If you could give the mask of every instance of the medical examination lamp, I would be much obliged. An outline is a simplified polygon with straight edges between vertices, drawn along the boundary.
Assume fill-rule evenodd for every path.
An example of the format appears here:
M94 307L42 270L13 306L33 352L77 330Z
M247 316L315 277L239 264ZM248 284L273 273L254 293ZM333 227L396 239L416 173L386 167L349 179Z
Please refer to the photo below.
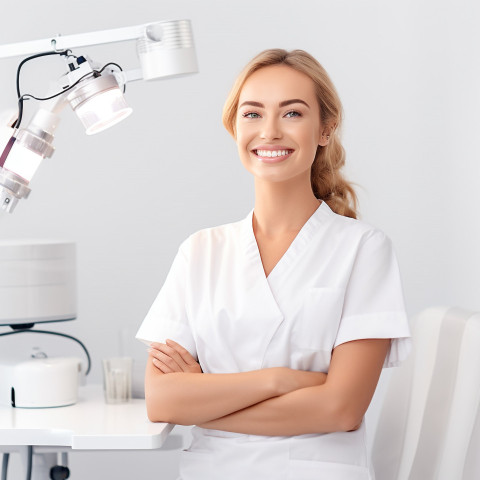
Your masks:
M59 122L59 113L69 104L84 126L87 135L98 133L116 124L132 113L124 98L125 84L137 80L150 80L194 73L198 71L190 21L185 20L159 22L130 27L66 36L58 36L48 39L5 45L0 45L0 58L28 55L18 66L17 83L18 111L0 115L0 207L11 214L20 199L27 198L30 192L30 182L42 160L52 155L54 134ZM58 55L64 58L67 70L47 97L41 98L20 92L20 75L22 66L29 60L49 55ZM118 64L111 62L101 66L85 55L75 55L70 49L131 40L136 40L140 68L124 71ZM23 112L23 103L27 98L43 101L43 107L36 111L27 126L21 127Z

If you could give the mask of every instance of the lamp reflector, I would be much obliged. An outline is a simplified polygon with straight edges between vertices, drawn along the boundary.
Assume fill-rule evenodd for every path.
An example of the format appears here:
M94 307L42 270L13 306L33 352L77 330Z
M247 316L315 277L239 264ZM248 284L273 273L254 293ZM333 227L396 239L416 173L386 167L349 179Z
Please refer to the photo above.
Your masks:
M79 84L67 98L72 108L84 126L86 130L87 135L98 133L118 123L132 113L132 109L127 104L115 78L113 75L107 75L92 78Z
M86 101L82 104L78 106L75 112L85 127L87 135L98 133L118 123L128 116L132 113L132 108L128 107L122 93L119 88L116 88L97 95Z

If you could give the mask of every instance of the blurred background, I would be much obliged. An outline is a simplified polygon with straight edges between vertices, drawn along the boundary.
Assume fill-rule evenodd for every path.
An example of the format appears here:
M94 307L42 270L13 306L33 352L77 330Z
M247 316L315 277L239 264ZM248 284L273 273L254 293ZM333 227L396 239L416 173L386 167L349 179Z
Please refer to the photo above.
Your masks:
M382 229L392 238L400 265L409 316L431 305L447 305L479 311L480 229L480 168L478 143L480 66L478 59L480 4L473 1L420 0L308 1L265 0L219 1L212 0L60 1L21 0L3 5L0 20L0 44L129 26L162 20L187 18L192 21L200 73L177 79L127 84L126 99L135 112L123 122L100 134L87 137L77 117L66 109L56 134L54 157L44 160L33 180L30 199L21 201L13 214L0 213L0 238L46 238L74 240L77 244L78 280L78 320L52 325L52 329L77 336L89 347L93 362L89 383L102 383L101 358L122 354L133 355L137 361L137 382L142 383L144 348L132 339L163 282L180 242L197 229L242 219L253 206L253 183L239 162L235 144L221 124L222 105L237 74L249 59L265 48L307 49L328 71L339 91L345 110L343 137L347 154L346 177L358 185L361 219ZM177 451L72 453L70 478L114 478L121 480L154 473L157 478L176 479ZM46 57L26 64L22 76L22 91L42 96L64 69L59 59ZM83 355L69 340L18 335L0 340L0 356L39 345L51 355ZM127 69L138 67L134 42L76 49L76 55L87 54L100 63L115 61ZM16 107L15 74L20 58L0 59L0 110ZM376 397L369 415L374 426L379 401ZM36 107L31 100L25 106L27 115ZM175 429L187 439L188 428Z

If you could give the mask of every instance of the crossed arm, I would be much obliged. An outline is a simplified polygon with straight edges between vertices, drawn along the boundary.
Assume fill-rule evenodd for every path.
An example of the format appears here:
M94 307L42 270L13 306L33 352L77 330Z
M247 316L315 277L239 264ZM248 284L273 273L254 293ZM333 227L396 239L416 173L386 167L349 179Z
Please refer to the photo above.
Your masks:
M260 435L293 435L353 430L359 426L373 396L391 339L367 339L348 342L337 346L333 351L328 375L316 372L309 372L280 367L233 374L203 374L199 365L186 349L169 339L165 344L152 343L147 364L145 384L147 411L150 420L187 425L195 424L205 428Z

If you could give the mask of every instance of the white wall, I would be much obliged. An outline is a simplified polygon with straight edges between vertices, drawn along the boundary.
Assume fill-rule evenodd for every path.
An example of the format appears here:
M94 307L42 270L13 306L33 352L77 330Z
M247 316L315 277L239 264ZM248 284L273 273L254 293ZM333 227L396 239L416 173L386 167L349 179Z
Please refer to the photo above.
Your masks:
M479 311L478 285L480 230L478 219L480 165L476 140L480 125L478 35L479 8L474 0L334 1L290 1L139 0L125 4L113 0L47 1L24 0L3 5L0 20L0 44L126 26L158 20L188 18L192 19L200 69L199 75L160 82L131 84L127 88L127 100L135 111L125 122L97 136L86 137L78 120L66 110L55 141L56 155L44 162L33 181L31 197L19 205L13 215L0 214L0 238L47 237L74 239L78 245L79 320L54 328L78 336L89 346L94 364L90 381L101 382L100 359L119 352L119 329L138 327L162 283L178 244L193 230L242 218L254 204L251 178L241 169L234 144L221 125L221 108L234 77L248 59L266 47L303 48L317 57L330 73L343 99L346 116L344 138L347 151L346 176L363 187L359 189L361 218L383 229L392 238L400 261L409 315L431 305L456 305ZM39 60L25 68L24 90L42 94L60 69L54 60ZM128 68L136 65L134 45L123 44L76 50L77 55L86 52L100 62L118 61ZM15 70L19 59L0 60L0 109L15 107ZM77 351L75 346L57 340L11 338L1 341L0 350L5 354L38 343L54 354ZM71 478L102 478L90 469L98 464L99 455L82 453ZM147 472L160 470L157 452L131 453L131 462L141 462ZM112 478L130 478L118 455L110 453Z

